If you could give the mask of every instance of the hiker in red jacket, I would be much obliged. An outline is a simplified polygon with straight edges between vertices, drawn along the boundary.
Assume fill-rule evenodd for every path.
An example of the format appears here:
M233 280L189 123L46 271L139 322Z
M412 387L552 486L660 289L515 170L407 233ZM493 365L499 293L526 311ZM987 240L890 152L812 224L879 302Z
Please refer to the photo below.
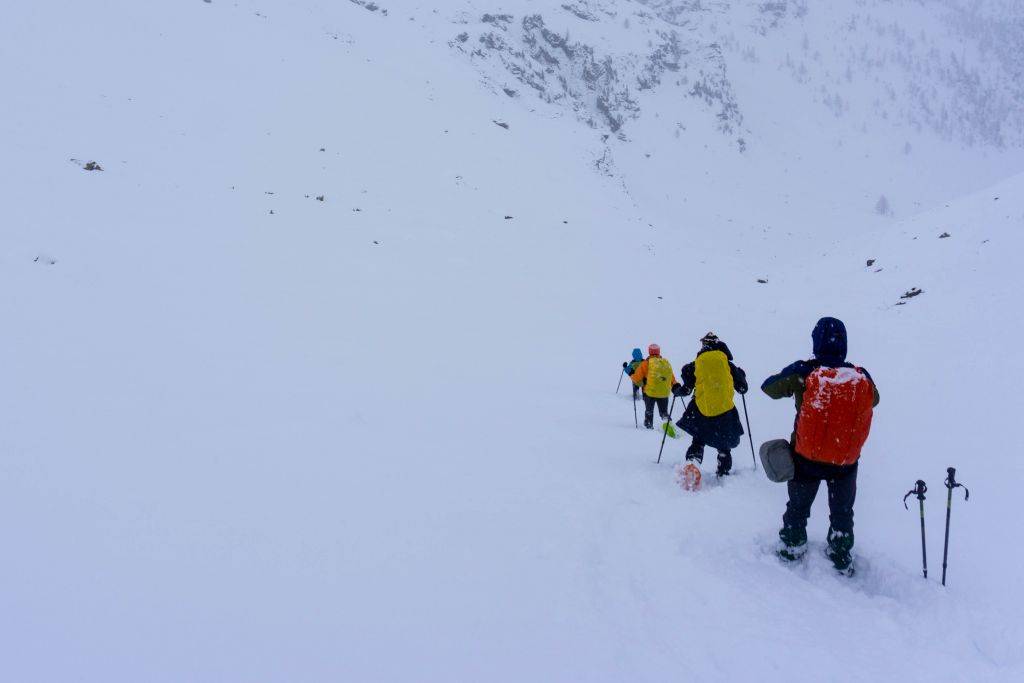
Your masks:
M795 475L788 483L789 499L780 532L780 556L788 561L803 557L807 543L806 524L821 481L827 484L830 515L827 555L838 571L853 572L853 512L859 456L870 431L873 408L879 403L879 394L871 377L866 370L846 362L847 336L844 324L838 319L827 317L819 320L812 334L814 359L805 361L797 361L763 382L762 390L772 398L794 397L797 411L792 444Z

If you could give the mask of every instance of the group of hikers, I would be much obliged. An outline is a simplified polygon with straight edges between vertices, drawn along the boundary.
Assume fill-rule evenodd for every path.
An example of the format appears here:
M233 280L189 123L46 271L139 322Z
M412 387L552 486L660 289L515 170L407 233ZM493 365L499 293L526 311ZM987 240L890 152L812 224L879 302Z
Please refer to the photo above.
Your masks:
M853 511L859 458L870 429L873 409L880 401L877 389L868 371L847 362L847 331L842 321L828 316L819 320L812 333L813 358L794 362L763 382L760 389L772 399L794 398L797 416L785 456L788 470L783 480L787 481L789 498L779 534L778 556L787 561L798 561L807 550L807 520L822 480L827 484L830 516L826 553L838 571L853 573ZM693 438L685 454L687 464L700 465L707 446L717 449L717 477L729 476L732 468L732 450L739 445L744 432L733 396L748 392L746 373L735 364L729 347L712 332L702 337L696 359L683 367L677 382L671 363L662 356L660 346L650 343L646 359L639 348L633 350L631 360L623 363L623 372L632 380L634 400L643 397L645 427L653 430L655 407L663 421L665 430L671 429L669 396L694 396L676 425Z

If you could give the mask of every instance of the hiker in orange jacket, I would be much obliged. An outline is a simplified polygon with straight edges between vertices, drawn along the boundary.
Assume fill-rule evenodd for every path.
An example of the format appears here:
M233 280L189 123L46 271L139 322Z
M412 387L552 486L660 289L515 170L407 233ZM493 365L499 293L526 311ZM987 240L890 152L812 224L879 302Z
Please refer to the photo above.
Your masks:
M649 429L653 429L653 414L656 405L662 420L669 420L668 405L668 398L674 387L678 386L671 364L665 359L661 357L661 351L658 344L650 344L648 348L648 358L644 359L631 376L634 385L643 388L643 396L645 408L644 426Z

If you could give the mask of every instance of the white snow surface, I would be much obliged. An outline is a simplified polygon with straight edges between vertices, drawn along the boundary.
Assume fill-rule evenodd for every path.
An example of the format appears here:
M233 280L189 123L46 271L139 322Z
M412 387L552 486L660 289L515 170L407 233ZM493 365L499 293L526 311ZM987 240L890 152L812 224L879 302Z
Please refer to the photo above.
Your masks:
M820 381L824 384L838 385L866 379L863 373L854 368L846 368L840 367L833 371L819 372Z
M958 91L949 71L910 66L919 56L958 54L980 83L1010 83L1022 19L1014 2L793 3L585 2L598 19L589 22L551 2L460 2L441 8L415 2L42 0L5 6L0 36L3 219L0 225L0 526L0 679L14 681L1016 681L1024 679L1020 514L1021 316L1024 180L1019 81L984 108L984 88ZM810 329L823 314L843 318L850 332L850 360L869 369L882 394L859 472L856 531L859 574L840 578L821 555L828 519L822 490L808 526L812 549L802 566L782 566L772 553L787 492L753 470L747 441L735 453L737 475L689 495L672 480L689 439L668 442L661 465L655 465L660 433L635 430L628 391L612 388L631 348L657 342L677 369L692 358L708 329L725 339L753 384L747 399L755 444L790 434L794 405L759 393L760 380L810 353ZM699 23L701 45L715 43L742 121L723 131L714 107L670 79L634 95L639 109L614 134L560 100L503 94L498 62L468 57L455 40L486 13L533 14L610 54L643 54L655 14L686 7L722 12ZM921 579L918 514L899 503L918 477L926 480L930 579ZM948 465L972 491L954 498L948 587L939 584ZM949 106L944 126L912 123L928 93ZM767 5L789 8L771 31L760 18ZM799 79L785 65L788 53L808 62Z

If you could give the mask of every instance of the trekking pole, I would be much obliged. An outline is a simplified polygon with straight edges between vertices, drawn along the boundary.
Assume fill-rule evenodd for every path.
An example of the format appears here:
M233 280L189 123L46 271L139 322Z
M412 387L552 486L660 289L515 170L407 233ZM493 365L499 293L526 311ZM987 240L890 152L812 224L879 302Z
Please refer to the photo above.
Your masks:
M756 455L755 457L749 418L745 398L745 394L741 394L741 397L744 410L744 415L747 427L747 431L752 455L753 465L755 471L757 470Z
M926 580L928 573L925 534L925 523L924 508L925 494L927 491L927 486L923 480L917 480L915 487L904 496L903 501L905 509L909 509L906 501L909 496L915 495L919 501L922 550L923 575Z
M667 437L668 431L667 426L663 431L663 436L659 450L658 458L656 462L659 464L661 459L664 446ZM672 414L674 407L676 396L673 394L668 417L668 421L671 422Z
M947 501L947 508L943 557L942 585L946 586L947 554L948 556L949 534L952 494L954 489L961 487L965 489L965 503L969 498L969 489L961 483L956 482L955 477L955 468L949 467L947 470L947 477L944 483L948 490Z
M633 393L633 400L634 416L636 429L640 429L639 428L637 413L637 398L635 390Z
M624 371L619 373L619 378L616 390L616 394L618 394L621 387L622 380L625 373ZM625 370L625 365L624 368Z

